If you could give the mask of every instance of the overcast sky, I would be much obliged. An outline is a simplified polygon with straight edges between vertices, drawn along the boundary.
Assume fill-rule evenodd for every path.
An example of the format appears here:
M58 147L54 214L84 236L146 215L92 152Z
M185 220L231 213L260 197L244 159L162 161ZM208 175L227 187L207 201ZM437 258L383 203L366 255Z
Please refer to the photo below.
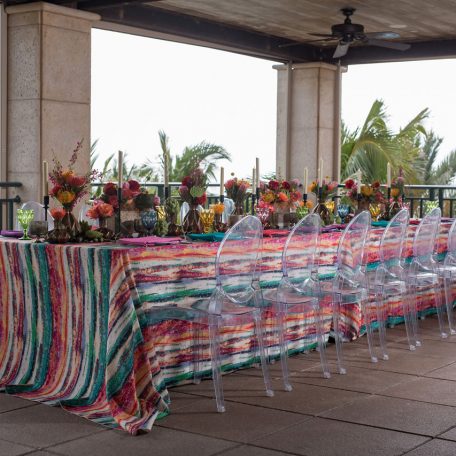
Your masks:
M232 163L224 163L227 177L232 170L240 177L250 176L257 155L261 158L261 173L272 172L275 168L276 126L276 71L272 69L273 62L247 57L226 52L94 29L92 35L92 140L99 139L97 150L102 159L119 149L127 152L129 164L142 164L147 158L156 163L160 150L157 130L162 129L168 134L172 153L180 153L185 146L193 145L205 140L225 147L232 155ZM394 130L404 125L426 106L432 111L427 126L445 139L441 147L440 159L456 146L456 134L454 110L456 103L456 60L442 60L403 63L350 66L343 78L342 117L352 129L362 124L374 99L381 98L385 101Z

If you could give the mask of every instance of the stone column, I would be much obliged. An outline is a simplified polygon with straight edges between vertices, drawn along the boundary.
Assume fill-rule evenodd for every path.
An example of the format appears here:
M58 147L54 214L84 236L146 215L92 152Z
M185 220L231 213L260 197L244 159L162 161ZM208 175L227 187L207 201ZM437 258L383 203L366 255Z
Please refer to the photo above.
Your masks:
M66 166L77 142L83 139L84 145L80 153L76 171L86 173L89 169L91 77L91 25L100 19L98 15L42 2L6 7L8 30L7 138L8 181L21 181L23 185L19 192L23 201L33 200L41 202L41 165L43 160L47 160L51 168L54 155Z
M324 160L323 175L338 180L340 173L340 106L341 84L341 70L339 66L316 62L314 63L278 65L273 67L278 71L277 132L276 170L278 177L289 179L297 178L302 182L304 166L308 166L309 176L309 182L316 178L318 165L320 158Z

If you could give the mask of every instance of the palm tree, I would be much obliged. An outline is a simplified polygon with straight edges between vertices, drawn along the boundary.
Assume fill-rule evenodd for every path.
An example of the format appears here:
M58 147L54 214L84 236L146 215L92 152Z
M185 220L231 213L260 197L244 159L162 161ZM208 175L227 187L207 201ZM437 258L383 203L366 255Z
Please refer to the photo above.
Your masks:
M161 160L162 167L166 156L168 157L168 163L169 177L170 181L180 181L196 167L201 166L208 177L209 178L215 179L215 172L217 168L216 161L224 159L231 161L231 155L221 146L204 141L194 146L186 147L181 155L178 154L173 158L170 151L169 144L169 138L163 130L158 131L162 151Z
M425 132L422 123L429 113L428 109L424 109L419 113L403 128L395 135L386 124L388 119L383 100L375 100L362 127L351 132L342 121L341 142L341 179L344 180L361 170L363 177L363 181L370 182L377 180L386 182L386 171L387 163L390 162L394 170L402 167L407 182L416 182L420 176L418 164L422 163L420 151L420 136Z

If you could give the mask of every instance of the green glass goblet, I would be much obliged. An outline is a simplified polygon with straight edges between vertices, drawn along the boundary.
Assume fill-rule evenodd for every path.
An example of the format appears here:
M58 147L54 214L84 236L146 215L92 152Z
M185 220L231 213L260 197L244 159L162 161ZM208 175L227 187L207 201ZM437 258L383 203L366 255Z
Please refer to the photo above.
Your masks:
M31 240L31 239L28 235L28 230L30 223L34 218L34 211L30 209L18 209L17 212L17 219L23 230L23 236L18 239L23 240Z

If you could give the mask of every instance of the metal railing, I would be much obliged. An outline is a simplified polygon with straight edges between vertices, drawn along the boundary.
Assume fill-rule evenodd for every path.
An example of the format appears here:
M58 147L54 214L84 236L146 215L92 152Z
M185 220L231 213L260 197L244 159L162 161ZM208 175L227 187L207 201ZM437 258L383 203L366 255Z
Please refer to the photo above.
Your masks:
M14 207L22 201L19 195L17 195L13 197L0 197L0 229L7 229L12 230L14 225ZM0 189L4 189L22 187L22 183L18 182L0 182Z

